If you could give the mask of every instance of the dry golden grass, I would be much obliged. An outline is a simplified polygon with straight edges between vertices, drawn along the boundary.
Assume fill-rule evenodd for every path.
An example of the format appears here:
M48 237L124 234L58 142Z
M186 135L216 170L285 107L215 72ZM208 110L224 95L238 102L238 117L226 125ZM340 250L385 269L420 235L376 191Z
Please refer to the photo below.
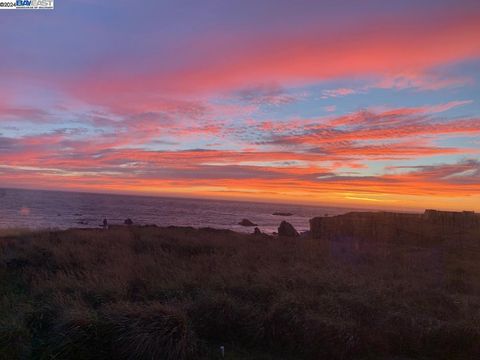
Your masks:
M0 359L214 359L220 357L219 346L225 346L225 359L370 359L398 357L432 359L471 359L480 357L480 241L418 245L278 238L248 235L210 229L139 227L118 227L105 231L99 229L5 234L0 236Z

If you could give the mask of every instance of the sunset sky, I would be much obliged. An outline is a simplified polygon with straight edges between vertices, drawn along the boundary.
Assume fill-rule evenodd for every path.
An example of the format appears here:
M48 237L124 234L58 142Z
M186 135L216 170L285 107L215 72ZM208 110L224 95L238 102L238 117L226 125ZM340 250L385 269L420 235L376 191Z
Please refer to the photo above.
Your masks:
M480 211L480 1L410 1L202 0L140 1L56 0L54 10L0 10L0 186L5 187L127 193L322 204L397 209L432 208Z

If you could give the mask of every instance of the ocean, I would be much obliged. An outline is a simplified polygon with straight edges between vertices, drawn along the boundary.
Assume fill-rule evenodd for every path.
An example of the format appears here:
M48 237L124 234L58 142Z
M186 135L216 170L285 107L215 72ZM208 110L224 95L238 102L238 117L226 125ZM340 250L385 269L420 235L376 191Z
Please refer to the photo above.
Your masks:
M288 220L299 232L309 230L309 219L316 216L341 214L352 210L338 207L312 206L216 200L123 195L11 189L0 189L0 228L61 229L74 228L90 228L99 226L106 217L109 224L122 224L128 217L137 225L155 224L160 226L174 225L178 226L209 227L245 232L252 232L253 228L237 225L244 217L257 224L263 232L270 233L275 231L282 220ZM274 216L273 212L292 213L292 216Z

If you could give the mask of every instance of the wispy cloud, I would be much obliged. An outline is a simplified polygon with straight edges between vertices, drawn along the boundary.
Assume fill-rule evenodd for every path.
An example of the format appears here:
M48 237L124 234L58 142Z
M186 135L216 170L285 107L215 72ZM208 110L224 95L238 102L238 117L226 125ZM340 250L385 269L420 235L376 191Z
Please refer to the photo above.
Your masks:
M325 99L329 98L333 98L346 96L348 95L355 94L359 91L349 88L336 88L338 89L324 90L323 89L322 94L321 98Z

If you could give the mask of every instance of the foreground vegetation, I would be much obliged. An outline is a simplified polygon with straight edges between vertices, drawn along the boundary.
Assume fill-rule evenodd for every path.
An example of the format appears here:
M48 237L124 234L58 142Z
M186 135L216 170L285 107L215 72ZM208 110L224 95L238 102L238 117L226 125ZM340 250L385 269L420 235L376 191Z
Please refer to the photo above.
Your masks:
M480 357L480 238L475 242L427 244L357 243L247 235L212 229L137 227L119 227L108 230L82 230L0 233L0 359L221 359L220 347L224 346L226 359L471 359Z

